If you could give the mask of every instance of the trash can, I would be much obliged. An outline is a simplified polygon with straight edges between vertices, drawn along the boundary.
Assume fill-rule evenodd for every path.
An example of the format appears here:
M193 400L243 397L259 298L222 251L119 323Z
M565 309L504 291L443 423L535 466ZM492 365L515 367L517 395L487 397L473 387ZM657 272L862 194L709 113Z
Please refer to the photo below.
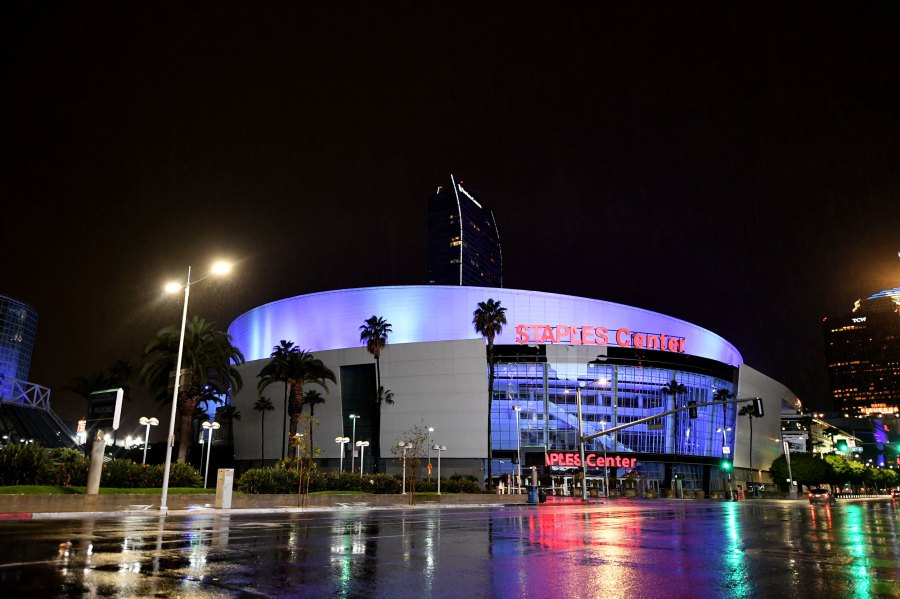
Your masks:
M538 493L538 497L539 503L544 503L546 502L547 496L546 492L543 488L539 488Z
M538 504L538 486L528 485L527 488L528 493L527 502L529 504Z

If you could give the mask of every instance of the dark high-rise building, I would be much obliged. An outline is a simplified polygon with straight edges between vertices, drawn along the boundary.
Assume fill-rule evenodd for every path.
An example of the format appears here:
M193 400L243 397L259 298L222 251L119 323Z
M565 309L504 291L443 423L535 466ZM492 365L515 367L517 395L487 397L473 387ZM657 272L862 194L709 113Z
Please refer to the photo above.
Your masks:
M502 259L499 235L493 213L478 200L472 192L468 191L450 175L450 186L439 186L436 192L430 196L428 206L428 231L427 240L428 262L428 284L502 287Z
M868 416L878 414L900 414L900 287L875 294L864 300L858 300L850 313L844 316L826 318L824 322L825 351L832 396L836 408L848 416Z

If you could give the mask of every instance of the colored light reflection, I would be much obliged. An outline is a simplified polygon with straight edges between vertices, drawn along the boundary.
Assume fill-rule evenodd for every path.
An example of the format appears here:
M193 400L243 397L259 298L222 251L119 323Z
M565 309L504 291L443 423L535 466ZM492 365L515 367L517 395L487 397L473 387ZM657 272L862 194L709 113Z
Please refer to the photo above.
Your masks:
M722 552L724 577L723 584L731 596L750 597L752 591L749 581L749 570L742 544L742 533L738 515L738 504L728 501L725 505L726 542Z
M851 597L858 598L871 597L871 576L865 538L864 512L860 505L848 504L845 509L846 523L843 535L846 540L848 554L854 558L854 563L848 569L851 580Z

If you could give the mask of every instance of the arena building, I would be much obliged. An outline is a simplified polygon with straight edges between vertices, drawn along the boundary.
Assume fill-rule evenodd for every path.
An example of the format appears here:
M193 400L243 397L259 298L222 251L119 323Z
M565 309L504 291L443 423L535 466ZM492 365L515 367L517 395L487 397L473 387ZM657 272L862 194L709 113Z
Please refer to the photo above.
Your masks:
M492 297L506 308L507 325L495 340L496 377L491 414L492 473L505 477L517 471L517 460L527 472L534 464L553 485L570 487L577 447L576 395L581 397L584 436L692 403L710 403L717 390L726 390L740 399L762 397L765 407L764 417L753 419L751 449L749 418L736 415L743 403L700 407L693 419L687 410L594 439L587 445L589 485L601 485L606 473L611 489L665 490L678 486L710 492L727 486L722 460L733 460L735 485L767 480L767 468L782 451L780 420L783 402L796 404L796 397L788 388L744 364L737 349L718 335L682 320L634 307L598 300L541 292L500 288L426 285L349 289L303 295L260 306L236 318L228 330L248 361L240 367L245 386L232 400L242 414L241 432L235 439L236 458L245 465L281 457L284 386L272 385L265 392L277 409L266 414L266 439L260 439L262 413L255 411L257 373L268 361L273 348L283 339L312 352L335 372L337 380L314 413L320 424L315 434L322 467L338 469L341 456L335 437L351 437L373 441L375 362L359 339L359 326L372 315L383 317L393 328L380 360L382 385L393 392L395 404L383 406L380 425L381 471L398 471L399 463L389 451L415 426L433 427L432 442L447 448L442 454L442 474L486 476L488 372L485 341L471 325L477 304ZM371 451L365 450L365 472L372 472ZM663 389L676 381L675 397ZM347 445L344 468L353 460Z

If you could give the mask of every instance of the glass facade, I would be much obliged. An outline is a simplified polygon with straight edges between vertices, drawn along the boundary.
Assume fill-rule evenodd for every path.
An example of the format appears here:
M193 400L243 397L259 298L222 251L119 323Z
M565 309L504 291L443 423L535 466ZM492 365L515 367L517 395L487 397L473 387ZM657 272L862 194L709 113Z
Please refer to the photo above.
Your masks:
M439 187L429 200L427 245L428 257L428 284L502 287L502 257L498 229L492 212L486 208L467 190L451 176L450 187Z
M10 388L14 381L27 381L29 376L30 363L35 340L38 317L36 310L24 303L5 296L0 296L0 387L3 391L3 397L7 397Z
M712 402L717 389L735 392L737 370L727 365L658 362L645 358L654 352L621 352L600 362L564 352L553 355L517 356L508 362L500 355L496 364L492 414L493 471L499 474L515 472L514 458L520 449L524 456L530 452L559 451L578 451L577 394L581 395L583 435L588 436L612 427L629 423L694 402L700 404ZM717 404L697 408L697 418L691 418L687 410L593 439L586 444L584 451L638 457L640 477L668 481L676 473L683 481L697 480L696 489L709 473L702 472L733 454L736 404ZM674 380L679 391L674 397L664 389ZM624 467L608 476L624 477L629 474Z

